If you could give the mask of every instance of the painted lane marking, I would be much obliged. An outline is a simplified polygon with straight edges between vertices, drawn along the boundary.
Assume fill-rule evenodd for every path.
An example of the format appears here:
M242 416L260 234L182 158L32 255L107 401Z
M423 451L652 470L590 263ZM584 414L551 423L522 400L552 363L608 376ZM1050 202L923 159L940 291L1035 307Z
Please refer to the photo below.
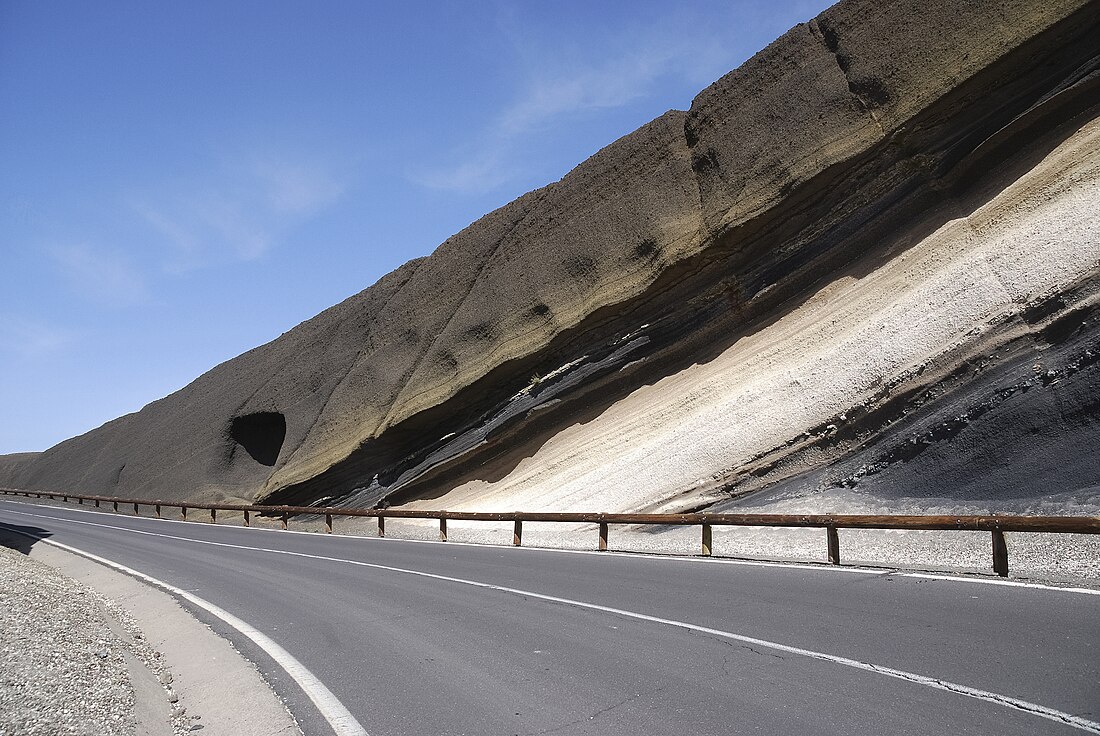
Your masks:
M83 557L128 575L183 599L214 616L233 628L252 641L277 663L301 688L318 709L337 736L368 736L367 732L339 700L312 672L272 639L243 620L219 607L191 593L146 574L113 561L66 544L42 538L25 532L8 529L13 533L18 534Z
M602 605L483 582L392 566L298 552L202 540L74 520L56 519L72 523L120 530L144 535L213 546L276 554L341 563L448 582L601 612L704 634L840 665L897 679L1011 708L1091 733L1100 734L1100 723L1021 699L941 679L853 659L672 619L668 619Z
M989 585L998 585L1006 587L1012 587L1035 588L1093 595L1100 595L1100 589L1094 589L1075 587L1060 587L1020 581L1001 580L977 578L968 578L942 574L911 572L903 572L895 575L913 578L937 580L955 582L968 582Z
M238 530L242 533L263 532L304 535L336 540L362 541L398 544L404 543L472 547L485 549L510 550L515 553L561 553L651 560L661 562L686 562L691 563L806 570L827 573L843 573L930 579L937 580L1091 595L1100 595L1100 589L1065 586L943 573L908 572L894 568L872 568L849 565L839 566L789 561L754 560L691 556L657 553L652 554L613 550L603 551L542 547L515 547L511 545L453 541L443 542L432 540L334 534L330 535L307 531L221 525L222 529ZM66 512L95 514L115 518L140 519L144 522L183 524L196 524L201 522L134 516L121 516L114 513L90 509L44 506L28 502L0 499L4 502L39 508L55 508ZM9 512L42 518L78 522L60 517L8 510ZM125 527L116 527L130 531L138 531Z

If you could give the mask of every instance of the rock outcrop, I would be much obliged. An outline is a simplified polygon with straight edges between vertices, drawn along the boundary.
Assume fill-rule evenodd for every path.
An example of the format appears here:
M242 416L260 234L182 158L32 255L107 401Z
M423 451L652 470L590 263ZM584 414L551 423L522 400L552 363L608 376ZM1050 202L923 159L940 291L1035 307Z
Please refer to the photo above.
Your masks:
M688 112L671 111L598 153L562 179L487 215L422 258L269 343L219 366L178 392L32 458L0 466L3 485L170 499L246 498L270 502L349 504L412 503L450 508L668 510L810 498L827 506L856 491L884 502L932 497L999 507L1062 493L1048 503L1100 502L1100 464L1093 453L1100 416L1100 310L1100 45L1100 3L1071 0L953 3L844 1L790 32L698 95Z

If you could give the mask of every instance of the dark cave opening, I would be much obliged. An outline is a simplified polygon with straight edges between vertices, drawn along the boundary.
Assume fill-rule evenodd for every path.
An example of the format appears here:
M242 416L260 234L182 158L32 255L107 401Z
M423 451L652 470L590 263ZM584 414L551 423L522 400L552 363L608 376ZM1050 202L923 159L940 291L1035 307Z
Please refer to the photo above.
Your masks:
M260 412L233 418L229 432L232 438L247 451L250 456L259 463L266 466L273 466L277 461L286 433L286 424L284 415L277 412Z

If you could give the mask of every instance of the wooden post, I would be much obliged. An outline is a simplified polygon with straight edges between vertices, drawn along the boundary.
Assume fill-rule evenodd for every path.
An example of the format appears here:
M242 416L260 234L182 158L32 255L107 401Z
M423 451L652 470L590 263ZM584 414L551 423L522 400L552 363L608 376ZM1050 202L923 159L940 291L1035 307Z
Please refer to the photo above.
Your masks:
M288 520L289 516L288 513L283 513L281 517L281 525L283 530L286 530L288 527Z
M445 542L447 541L447 522L446 517L440 517L439 522L439 535L440 541Z
M600 522L599 528L598 551L606 551L608 547L608 524L605 522Z
M216 514L216 509L212 508L210 510L210 517L211 523L215 524L217 523Z
M115 501L113 503L113 510L116 514L118 511L118 503L119 502Z
M378 534L378 538L385 538L385 517L381 515L377 516Z
M835 526L826 526L827 536L827 556L829 564L841 565L839 538L838 532Z
M325 521L326 533L331 534L333 531L333 522L331 513L325 513Z
M133 506L135 515L139 515L139 504L134 502Z
M243 512L244 516L244 526L248 527L249 525L250 527L250 513L247 509Z
M702 537L701 541L702 547L701 552L702 556L712 556L712 526L708 523L702 523Z
M1001 577L1008 577L1008 553L1006 541L1003 531L999 530L992 530L992 544L993 566L994 572Z
M181 506L181 519L186 520L187 516L187 507L185 506Z
M514 522L513 545L518 547L522 545L522 521L517 518Z
M97 499L95 501L95 506L96 508L100 508L100 501L101 500Z
M66 503L68 502L68 496L63 496L62 499L63 502Z
M159 504L155 504L155 514L157 519L161 518L161 505Z

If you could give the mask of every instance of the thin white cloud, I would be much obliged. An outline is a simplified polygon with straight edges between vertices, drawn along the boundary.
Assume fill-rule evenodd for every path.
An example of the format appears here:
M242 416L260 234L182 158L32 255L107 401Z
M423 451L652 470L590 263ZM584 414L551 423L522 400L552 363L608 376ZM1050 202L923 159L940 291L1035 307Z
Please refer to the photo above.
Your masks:
M166 239L180 252L187 254L197 252L200 248L201 244L194 234L182 226L176 221L147 203L138 201L132 201L130 206L153 230Z
M511 102L492 116L486 128L475 135L476 140L464 144L468 154L455 156L450 164L407 174L412 182L429 188L468 193L486 192L509 180L523 168L515 162L523 140L573 117L623 107L654 95L661 84L676 79L692 90L724 72L732 53L729 46L704 37L698 29L686 29L672 22L642 29L628 29L595 52L603 55L579 63L573 55L556 53L555 49L533 49L531 40L513 32L505 31L527 70Z
M126 256L119 251L94 247L86 242L68 245L56 246L50 249L50 255L76 291L96 301L113 306L127 306L147 301L149 294L143 277Z
M427 188L462 193L487 191L507 181L513 174L513 170L504 164L498 148L461 162L453 166L439 168L408 174L409 180Z
M345 191L345 184L324 166L293 161L273 156L257 156L220 167L207 179L166 188L164 193L155 198L147 196L131 198L130 207L170 251L163 267L170 272L188 271L223 260L253 260L263 257L291 229L307 221L338 201Z
M291 215L311 216L339 199L344 191L344 186L331 175L319 167L267 158L254 161L253 168L256 178L266 184L267 203L274 212Z
M73 332L39 320L30 319L10 314L0 315L0 353L11 355L21 358L35 358L53 353L68 346L74 339Z
M611 59L596 67L539 76L531 81L522 95L499 116L497 123L498 130L505 135L518 135L552 123L557 118L587 111L621 107L647 95L654 81L668 71L669 56L665 55L656 56L651 53L631 53L622 57Z
M192 212L196 222L212 236L211 243L221 246L240 260L248 261L260 258L268 251L275 239L275 232L279 225L272 213L266 212L254 202L228 199L211 199L193 207Z
M468 193L490 191L524 171L524 153L535 136L583 116L589 116L649 100L675 89L683 89L683 98L653 107L654 117L669 107L687 108L698 91L731 70L757 50L756 29L775 26L764 35L781 33L793 20L806 19L819 10L820 0L811 0L798 8L779 11L751 2L732 2L722 8L693 9L670 5L663 15L621 27L599 39L589 39L583 47L556 39L548 43L512 4L500 6L496 30L511 52L503 54L519 79L511 100L488 117L484 128L458 144L461 153L440 157L442 165L408 174L410 181L425 187Z

